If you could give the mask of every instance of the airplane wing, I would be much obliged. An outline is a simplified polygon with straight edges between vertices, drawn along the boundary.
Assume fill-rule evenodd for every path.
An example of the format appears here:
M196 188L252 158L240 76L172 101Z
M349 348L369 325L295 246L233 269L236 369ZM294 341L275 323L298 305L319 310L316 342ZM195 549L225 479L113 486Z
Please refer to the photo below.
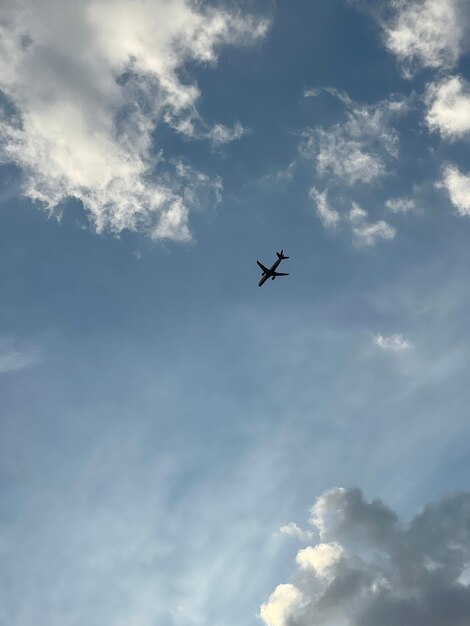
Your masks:
M274 276L285 276L289 275L289 273L274 272Z
M270 272L271 271L262 264L258 259L257 262L258 266L262 269L264 273L269 274Z

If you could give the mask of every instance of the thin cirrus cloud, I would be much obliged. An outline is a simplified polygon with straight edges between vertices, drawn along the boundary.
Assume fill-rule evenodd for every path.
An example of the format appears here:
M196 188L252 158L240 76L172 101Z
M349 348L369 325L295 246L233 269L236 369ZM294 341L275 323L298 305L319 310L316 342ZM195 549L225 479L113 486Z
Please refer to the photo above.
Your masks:
M18 345L17 343L9 340L4 339L0 341L0 374L21 370L35 363L38 358L38 354L36 350L27 348L27 347Z
M406 351L411 349L412 344L400 334L394 334L387 336L379 334L374 336L374 344L381 349L385 351L397 352L401 352Z
M249 129L244 128L238 121L232 129L222 124L216 124L209 132L209 137L213 146L217 147L239 139L244 135L249 133Z
M396 235L396 229L385 221L381 220L374 222L368 221L368 213L353 201L351 210L345 215L332 208L329 201L327 190L321 192L312 186L309 193L311 199L316 207L316 212L323 225L327 229L334 230L338 228L341 223L347 223L352 233L355 244L359 247L374 247L379 240L392 240Z
M318 189L316 184L310 188L309 195L316 209L316 214L326 229L337 230L343 223L352 233L355 244L359 247L374 246L378 241L394 239L397 230L384 220L370 221L367 213L354 202L349 213L332 207L330 195L341 205L343 201L341 190L354 188L358 185L373 185L391 172L390 164L399 157L399 136L393 121L408 110L408 100L403 97L392 97L374 104L360 104L354 101L343 91L331 87L307 89L304 93L304 98L316 98L326 95L339 101L344 107L344 120L326 127L320 126L304 129L299 146L299 152L303 158L314 163L314 175L325 185L323 190Z
M416 204L413 198L391 198L385 202L385 207L393 213L404 213L411 212L416 210Z
M314 187L310 189L309 195L316 207L316 212L324 227L328 229L335 229L339 224L341 217L339 212L331 207L328 199L326 189L322 192Z
M469 19L468 3L464 0L392 0L390 4L392 11L392 15L390 19L382 21L385 43L388 51L397 57L405 75L410 79L418 68L447 69L454 67L467 45L465 34L466 25Z
M470 609L470 587L466 584L470 554L470 493L459 493L429 504L407 524L401 522L397 514L378 499L367 501L359 489L336 488L328 491L318 498L311 510L311 522L320 535L320 542L298 552L296 560L298 567L291 582L280 584L260 609L260 619L268 626L327 626L336 623L346 626L374 626L378 624L398 624L408 626L419 624L459 626L467 623Z
M179 177L177 170L152 148L152 134L162 122L191 139L206 138L216 146L237 139L247 131L238 123L232 128L220 124L210 129L200 117L196 107L201 92L195 82L183 82L179 72L187 61L214 64L223 45L249 46L266 35L269 24L264 19L195 4L187 0L163 1L86 0L79 3L68 0L62 3L60 12L52 0L38 4L30 0L11 0L2 6L0 69L0 88L15 110L13 114L4 112L0 119L1 160L17 164L24 173L24 194L47 208L53 208L70 196L83 202L96 231L143 230L153 237L183 240L190 238L188 217L191 207L185 200L188 181Z
M390 99L370 105L362 105L353 101L344 92L331 88L306 90L304 97L316 97L323 93L327 93L341 101L345 105L346 115L345 121L334 124L326 128L320 126L304 129L299 147L300 152L303 157L314 162L316 173L321 177L349 186L353 186L359 183L369 184L386 175L389 162L399 156L399 139L397 131L393 128L392 119L406 109L406 101L402 99Z
M426 121L428 128L439 133L443 139L455 140L470 135L470 84L460 76L449 76L431 83L427 87L425 101L427 106Z
M390 240L396 237L396 229L382 219L376 222L369 222L367 219L368 215L366 211L360 207L357 203L353 203L353 206L349 213L349 219L356 244L360 246L374 246L379 240Z

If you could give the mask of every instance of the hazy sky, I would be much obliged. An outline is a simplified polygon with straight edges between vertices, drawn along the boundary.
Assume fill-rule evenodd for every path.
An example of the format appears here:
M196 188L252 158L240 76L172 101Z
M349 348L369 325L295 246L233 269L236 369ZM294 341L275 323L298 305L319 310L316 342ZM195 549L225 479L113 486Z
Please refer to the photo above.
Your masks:
M0 626L466 626L470 615L470 424L468 420L470 349L470 8L466 0L247 0L242 2L167 0L3 0L0 24L0 296ZM291 275L258 288L257 258L270 265L281 248L291 257L280 266Z

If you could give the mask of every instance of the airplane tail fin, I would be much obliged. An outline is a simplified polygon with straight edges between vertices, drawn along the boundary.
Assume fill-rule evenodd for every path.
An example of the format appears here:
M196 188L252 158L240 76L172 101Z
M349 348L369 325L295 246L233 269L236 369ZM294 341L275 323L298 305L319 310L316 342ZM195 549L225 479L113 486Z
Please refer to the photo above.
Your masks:
M282 248L281 251L282 252L276 252L278 259L282 260L289 259L289 257L284 255L283 250Z

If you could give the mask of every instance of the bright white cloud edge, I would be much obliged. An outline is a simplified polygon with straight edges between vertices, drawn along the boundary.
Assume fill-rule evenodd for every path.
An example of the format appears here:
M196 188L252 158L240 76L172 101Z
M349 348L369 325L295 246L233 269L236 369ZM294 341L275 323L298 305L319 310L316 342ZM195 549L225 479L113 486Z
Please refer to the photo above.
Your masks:
M446 164L443 169L442 180L438 185L446 190L449 196L451 202L456 209L458 215L463 216L470 216L470 175L462 174L456 166L451 164Z

